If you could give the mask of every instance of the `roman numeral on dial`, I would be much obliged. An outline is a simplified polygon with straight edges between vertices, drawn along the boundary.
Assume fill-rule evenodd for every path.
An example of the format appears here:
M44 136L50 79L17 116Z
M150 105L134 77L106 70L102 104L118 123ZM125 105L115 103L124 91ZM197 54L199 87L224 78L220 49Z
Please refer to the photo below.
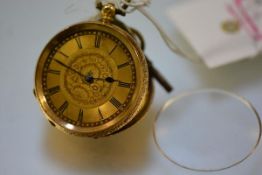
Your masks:
M109 55L111 55L117 47L118 46L117 42L115 45L109 53Z
M118 86L126 88L130 88L130 85L132 84L128 83L127 83L119 81Z
M56 87L49 88L48 91L48 95L53 95L59 92L60 90L60 86L54 86Z
M61 51L58 51L58 53L59 53L65 57L67 58L70 57Z
M60 75L60 71L58 70L49 69L47 72L52 74L59 75Z
M78 47L80 49L82 49L82 45L80 37L76 37L75 39Z
M118 68L119 69L125 67L129 65L129 62L126 62L117 66Z
M104 118L104 117L100 109L101 108L98 108L98 112L101 120L105 119Z
M83 109L80 109L79 111L78 118L78 122L82 123L83 121Z
M117 108L117 109L122 105L116 98L112 97L109 101L111 101L109 102Z
M100 47L101 39L101 35L98 33L96 33L95 40L95 47L98 48Z
M58 110L62 113L64 113L64 112L68 107L69 104L66 100L59 108Z

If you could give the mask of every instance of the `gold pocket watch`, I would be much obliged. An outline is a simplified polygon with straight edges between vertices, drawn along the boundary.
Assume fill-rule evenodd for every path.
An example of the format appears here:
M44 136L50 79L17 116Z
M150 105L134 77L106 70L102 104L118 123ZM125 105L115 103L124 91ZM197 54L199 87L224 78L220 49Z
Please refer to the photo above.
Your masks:
M96 21L81 23L71 26L67 28L53 37L43 50L40 56L36 67L34 92L46 117L53 126L67 133L80 136L99 137L108 136L123 130L129 127L135 123L141 118L148 107L151 100L152 92L151 80L149 71L150 69L144 54L134 36L114 23L115 15L117 10L114 5L109 3L101 6L101 19Z

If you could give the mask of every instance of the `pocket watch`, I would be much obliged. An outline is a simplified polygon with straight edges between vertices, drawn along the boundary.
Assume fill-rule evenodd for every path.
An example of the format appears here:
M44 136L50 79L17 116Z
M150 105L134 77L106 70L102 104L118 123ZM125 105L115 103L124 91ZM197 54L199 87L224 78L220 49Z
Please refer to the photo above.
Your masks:
M117 10L114 5L109 3L102 6L101 11L101 19L96 21L92 21L76 24L67 28L59 33L50 40L41 53L37 63L35 77L35 87L34 92L37 99L45 116L53 126L67 133L79 136L85 136L97 138L107 136L121 131L129 127L135 123L141 118L148 107L151 100L152 92L151 80L149 74L149 68L144 54L135 38L128 32L114 23L115 17Z

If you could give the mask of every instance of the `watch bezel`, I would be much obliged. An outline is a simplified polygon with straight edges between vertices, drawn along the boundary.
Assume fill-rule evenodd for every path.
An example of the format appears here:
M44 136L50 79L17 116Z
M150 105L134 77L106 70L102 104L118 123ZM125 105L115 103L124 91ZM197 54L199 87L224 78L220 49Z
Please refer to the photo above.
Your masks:
M99 21L89 22L79 23L71 26L67 28L60 32L51 39L45 47L39 57L36 68L35 77L35 84L36 96L44 113L46 118L50 121L59 129L67 133L76 135L83 136L99 137L109 135L119 130L130 122L139 112L143 106L143 102L142 102L145 97L148 90L149 78L148 68L146 60L142 51L136 42L129 33L125 31L119 27L113 24L103 23ZM52 110L47 103L44 93L42 83L42 76L43 68L45 61L54 47L60 43L66 36L72 35L77 32L84 30L89 30L93 29L111 33L116 37L123 42L130 52L134 60L136 69L137 77L137 86L130 103L131 103L129 110L122 114L123 116L118 118L111 121L105 125L96 127L78 127L64 121L55 114Z

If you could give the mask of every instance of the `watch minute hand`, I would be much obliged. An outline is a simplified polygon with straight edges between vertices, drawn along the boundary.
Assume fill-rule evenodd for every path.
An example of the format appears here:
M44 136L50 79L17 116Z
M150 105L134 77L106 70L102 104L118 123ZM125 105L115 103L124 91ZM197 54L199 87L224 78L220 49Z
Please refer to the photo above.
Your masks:
M61 60L54 59L57 63L70 70L74 72L83 77L86 77L84 75L72 68L60 61Z

